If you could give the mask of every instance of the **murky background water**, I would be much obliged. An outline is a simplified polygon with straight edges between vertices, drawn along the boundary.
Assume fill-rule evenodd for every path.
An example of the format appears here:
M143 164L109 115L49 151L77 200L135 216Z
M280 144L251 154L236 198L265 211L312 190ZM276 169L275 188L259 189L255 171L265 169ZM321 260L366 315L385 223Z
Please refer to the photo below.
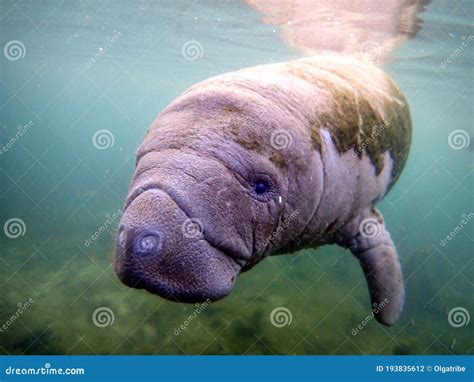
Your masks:
M399 182L380 205L398 249L406 278L407 297L404 315L395 326L387 328L369 319L354 336L354 329L370 314L367 287L357 260L341 248L331 247L268 259L241 277L230 297L202 308L168 302L142 291L128 289L119 282L112 269L115 230L133 170L135 151L154 116L191 84L210 76L251 65L300 57L302 53L285 45L279 37L279 26L261 23L262 15L241 2L149 2L46 1L0 1L0 41L4 51L0 59L0 203L0 350L0 354L275 354L472 354L474 342L468 321L473 313L474 165L473 136L472 1L432 1L421 15L424 25L418 36L396 50L384 68L397 80L410 102L414 126L414 139L408 164ZM280 307L286 308L286 325L279 327L270 321L271 312ZM197 57L183 48L191 41L198 47Z

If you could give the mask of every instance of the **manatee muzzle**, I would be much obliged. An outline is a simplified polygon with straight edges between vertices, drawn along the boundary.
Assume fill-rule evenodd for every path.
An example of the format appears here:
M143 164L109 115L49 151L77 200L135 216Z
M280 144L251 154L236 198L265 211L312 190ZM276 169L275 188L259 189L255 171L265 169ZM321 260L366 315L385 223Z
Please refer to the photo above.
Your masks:
M198 229L190 234L185 229L192 220L166 191L156 188L148 187L135 195L128 202L120 223L117 237L115 269L122 282L128 286L135 288L143 288L166 299L182 302L198 302L218 300L224 297L230 292L241 269L241 263L205 239L205 229Z

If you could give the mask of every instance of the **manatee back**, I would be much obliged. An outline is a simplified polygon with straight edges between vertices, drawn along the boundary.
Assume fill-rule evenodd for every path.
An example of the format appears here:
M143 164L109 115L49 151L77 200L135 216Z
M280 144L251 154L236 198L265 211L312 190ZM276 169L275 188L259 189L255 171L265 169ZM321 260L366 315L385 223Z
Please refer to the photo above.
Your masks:
M375 167L377 176L383 169L385 152L389 152L393 161L391 186L398 179L407 160L411 139L411 121L409 109L406 99L394 81L380 69L368 63L345 57L316 57L293 61L282 65L282 70L289 75L303 79L318 88L318 92L324 96L315 101L318 105L318 111L311 119L311 135L316 147L321 148L321 129L328 129L337 149L342 153L352 149L360 157L366 153Z
M328 130L339 152L343 153L352 150L360 157L366 153L375 167L377 176L384 168L384 154L388 151L393 161L391 187L398 178L407 160L411 139L411 120L407 101L395 82L379 68L369 63L363 62L350 57L328 56L318 56L281 63L256 66L217 76L194 85L171 105L171 109L183 104L197 103L194 100L212 96L221 100L205 103L206 109L201 111L201 115L207 114L211 104L238 105L239 113L234 113L232 118L225 121L221 128L226 131L236 126L240 126L234 133L241 143L253 147L260 146L259 142L269 142L264 132L250 132L248 128L243 128L251 118L253 125L267 126L270 119L273 126L291 130L292 137L310 134L312 147L321 152L322 129ZM274 151L271 147L257 147L261 152ZM225 111L233 111L226 107L220 106ZM249 139L241 135L255 135ZM221 93L225 89L230 92Z

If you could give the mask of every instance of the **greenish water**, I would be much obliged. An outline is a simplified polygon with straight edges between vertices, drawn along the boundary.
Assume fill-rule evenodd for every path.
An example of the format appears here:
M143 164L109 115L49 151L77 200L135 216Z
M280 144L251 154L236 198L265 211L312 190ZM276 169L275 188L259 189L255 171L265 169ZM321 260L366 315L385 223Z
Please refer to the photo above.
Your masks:
M278 28L260 23L261 16L241 2L221 3L197 2L186 5L97 2L0 2L0 41L3 47L12 40L20 40L25 57L16 60L4 53L0 58L0 144L3 149L0 159L0 224L5 228L10 218L21 219L20 234L2 229L0 235L0 354L411 354L473 354L472 322L463 326L473 313L473 258L474 222L468 217L474 212L473 195L474 145L457 150L448 144L448 135L459 128L474 138L473 117L472 25L473 3L432 1L421 16L425 24L416 38L399 48L385 69L397 80L410 102L414 126L414 137L408 164L399 182L380 205L402 260L408 295L403 316L395 326L387 328L370 319L355 336L353 330L369 315L369 298L362 272L356 260L341 248L331 247L268 259L240 278L233 292L224 300L202 307L168 302L143 291L129 289L120 283L112 270L116 213L122 207L134 167L135 151L155 115L190 85L209 76L260 63L298 58L300 54L284 45L278 37ZM271 324L270 315L279 306L290 310L292 323L281 328ZM203 48L202 57L187 61L181 53L184 43L196 39ZM93 135L104 128L112 133L114 145L100 151L93 144ZM103 307L113 322L103 328L94 312ZM465 46L448 64L445 60L465 41ZM452 232L456 234L444 245L440 242Z

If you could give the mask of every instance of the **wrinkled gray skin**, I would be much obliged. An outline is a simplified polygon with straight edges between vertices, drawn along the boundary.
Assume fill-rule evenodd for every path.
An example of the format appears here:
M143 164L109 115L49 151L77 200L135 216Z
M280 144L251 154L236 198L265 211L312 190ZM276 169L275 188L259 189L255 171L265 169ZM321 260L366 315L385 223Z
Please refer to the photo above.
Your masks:
M251 68L211 78L190 88L163 111L152 124L143 143L138 150L137 163L117 237L116 272L127 286L145 289L166 299L184 302L197 302L221 299L231 291L239 275L269 255L290 253L299 249L335 243L351 250L359 260L365 273L376 318L387 326L393 324L401 314L404 298L403 280L396 250L380 214L372 205L384 196L399 174L394 168L393 154L388 147L381 154L383 169L377 172L373 162L362 149L361 155L354 155L355 148L343 151L335 145L331 131L318 116L332 112L333 104L324 86L364 88L360 95L383 112L385 101L396 102L407 123L411 123L405 101L391 80L378 68L349 59L322 57ZM325 80L318 84L291 74L287 68L317 72ZM367 221L376 224L365 231L360 226Z

